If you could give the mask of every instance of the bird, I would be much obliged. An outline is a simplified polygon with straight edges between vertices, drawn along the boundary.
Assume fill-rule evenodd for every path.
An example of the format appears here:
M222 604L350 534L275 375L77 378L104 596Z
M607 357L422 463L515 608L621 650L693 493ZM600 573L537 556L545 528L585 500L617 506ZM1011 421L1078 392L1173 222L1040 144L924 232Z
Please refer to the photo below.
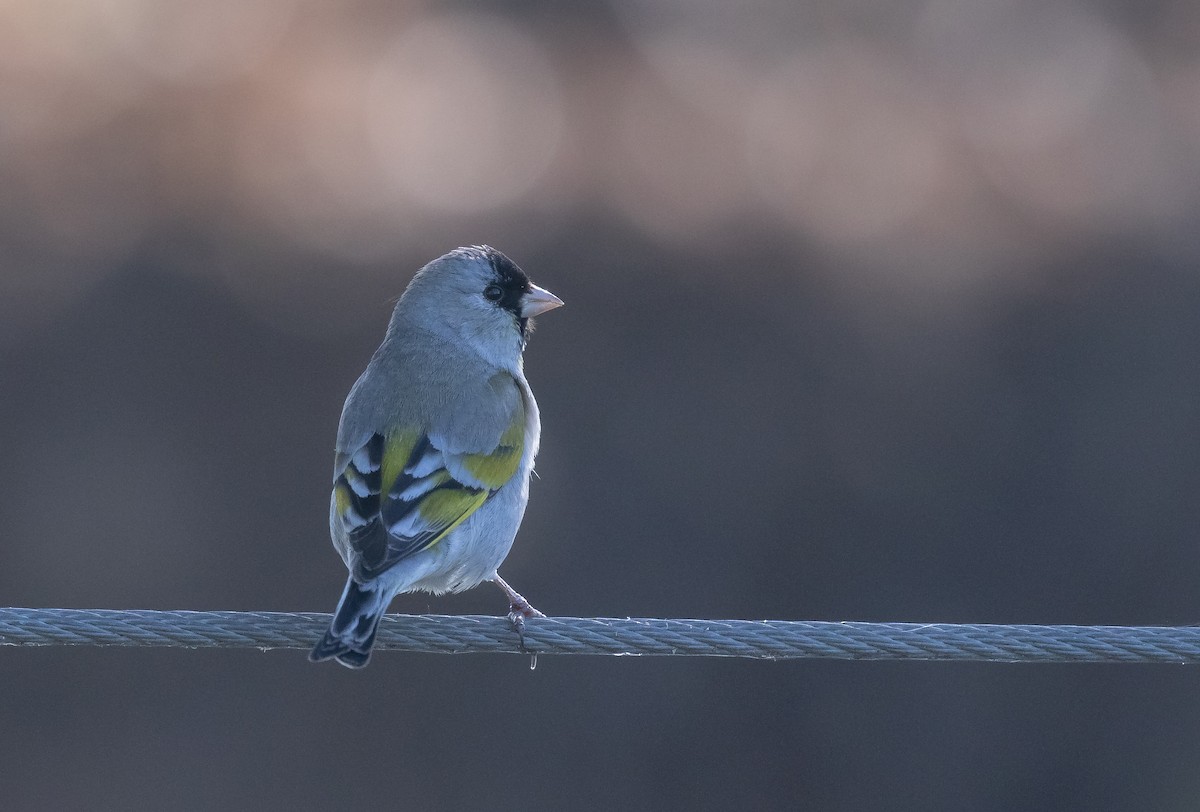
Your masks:
M540 439L540 412L523 370L523 354L535 317L564 304L559 297L531 283L524 270L498 250L481 245L458 248L428 263L416 273L396 303L383 340L345 399L337 435L329 520L332 542L348 569L348 577L329 629L309 654L313 662L332 659L349 668L362 668L368 663L381 618L396 595L403 592L456 593L490 580L506 594L510 620L520 635L527 617L545 617L500 577L498 569L511 548L527 504L531 474Z

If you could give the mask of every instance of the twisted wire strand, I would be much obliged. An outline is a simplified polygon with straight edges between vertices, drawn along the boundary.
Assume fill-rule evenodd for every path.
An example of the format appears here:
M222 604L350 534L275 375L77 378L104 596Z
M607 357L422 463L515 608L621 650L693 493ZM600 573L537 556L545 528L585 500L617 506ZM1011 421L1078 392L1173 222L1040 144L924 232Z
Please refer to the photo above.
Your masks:
M1030 625L586 618L556 617L527 620L523 646L507 618L490 616L388 615L381 624L375 649L414 652L706 656L772 659L821 658L864 660L922 660L1010 662L1129 662L1200 663L1200 627ZM328 627L330 615L323 613L0 608L0 646L112 646L212 648L308 649Z

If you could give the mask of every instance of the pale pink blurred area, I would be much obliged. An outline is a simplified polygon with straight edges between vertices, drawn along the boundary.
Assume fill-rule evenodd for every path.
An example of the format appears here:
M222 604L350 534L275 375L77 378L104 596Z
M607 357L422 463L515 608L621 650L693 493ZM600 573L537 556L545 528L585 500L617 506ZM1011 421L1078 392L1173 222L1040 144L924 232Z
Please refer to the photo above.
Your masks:
M610 18L516 5L506 12L464 5L270 2L14 2L0 6L0 164L7 215L0 241L5 341L46 320L179 221L227 245L248 233L296 253L345 260L345 274L375 272L420 246L443 247L490 228L534 247L551 238L563 216L586 216L600 204L664 247L727 243L750 222L800 249L816 244L842 260L814 270L835 278L885 272L902 291L952 285L962 296L938 296L945 306L969 306L977 284L1016 284L1064 247L1095 234L1153 235L1169 242L1189 232L1198 194L1197 14L1188 2L1158 3L1152 23L1134 26L1085 3L927 1L884 10L874 3L798 5L775 0L738 4L629 0L612 4ZM283 306L278 320L319 321L329 293L303 269L304 263L250 265L229 259L200 269L258 307ZM334 306L333 322L354 316Z
M567 305L538 318L524 361L544 419L538 478L504 577L549 615L1167 625L1200 622L1200 4L1192 0L916 0L612 0L592 3L395 0L0 0L0 606L332 611L345 574L326 531L333 443L344 398L381 339L393 304L420 265L461 244L493 244ZM1192 670L588 658L449 657L380 653L363 674L309 665L302 652L0 649L0 809L446 809L1193 810L1200 752L1200 693ZM486 585L458 596L401 596L396 612L503 614L499 592Z

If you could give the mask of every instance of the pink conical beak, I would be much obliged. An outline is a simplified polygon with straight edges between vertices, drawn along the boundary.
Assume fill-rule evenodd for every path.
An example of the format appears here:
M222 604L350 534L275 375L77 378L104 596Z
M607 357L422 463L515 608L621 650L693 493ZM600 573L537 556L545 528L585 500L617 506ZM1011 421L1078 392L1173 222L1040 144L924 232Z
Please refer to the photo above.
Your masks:
M521 301L520 314L522 318L531 318L563 305L563 301L552 293L531 283L530 290L522 295Z

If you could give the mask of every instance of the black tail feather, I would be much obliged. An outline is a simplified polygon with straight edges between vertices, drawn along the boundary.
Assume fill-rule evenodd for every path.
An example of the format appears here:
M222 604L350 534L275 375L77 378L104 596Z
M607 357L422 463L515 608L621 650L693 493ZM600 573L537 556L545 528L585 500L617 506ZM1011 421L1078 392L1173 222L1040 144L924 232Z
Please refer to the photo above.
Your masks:
M351 578L347 583L330 628L312 650L308 658L314 662L335 659L342 665L356 669L366 666L370 658L379 623L390 601L377 589L366 589Z

